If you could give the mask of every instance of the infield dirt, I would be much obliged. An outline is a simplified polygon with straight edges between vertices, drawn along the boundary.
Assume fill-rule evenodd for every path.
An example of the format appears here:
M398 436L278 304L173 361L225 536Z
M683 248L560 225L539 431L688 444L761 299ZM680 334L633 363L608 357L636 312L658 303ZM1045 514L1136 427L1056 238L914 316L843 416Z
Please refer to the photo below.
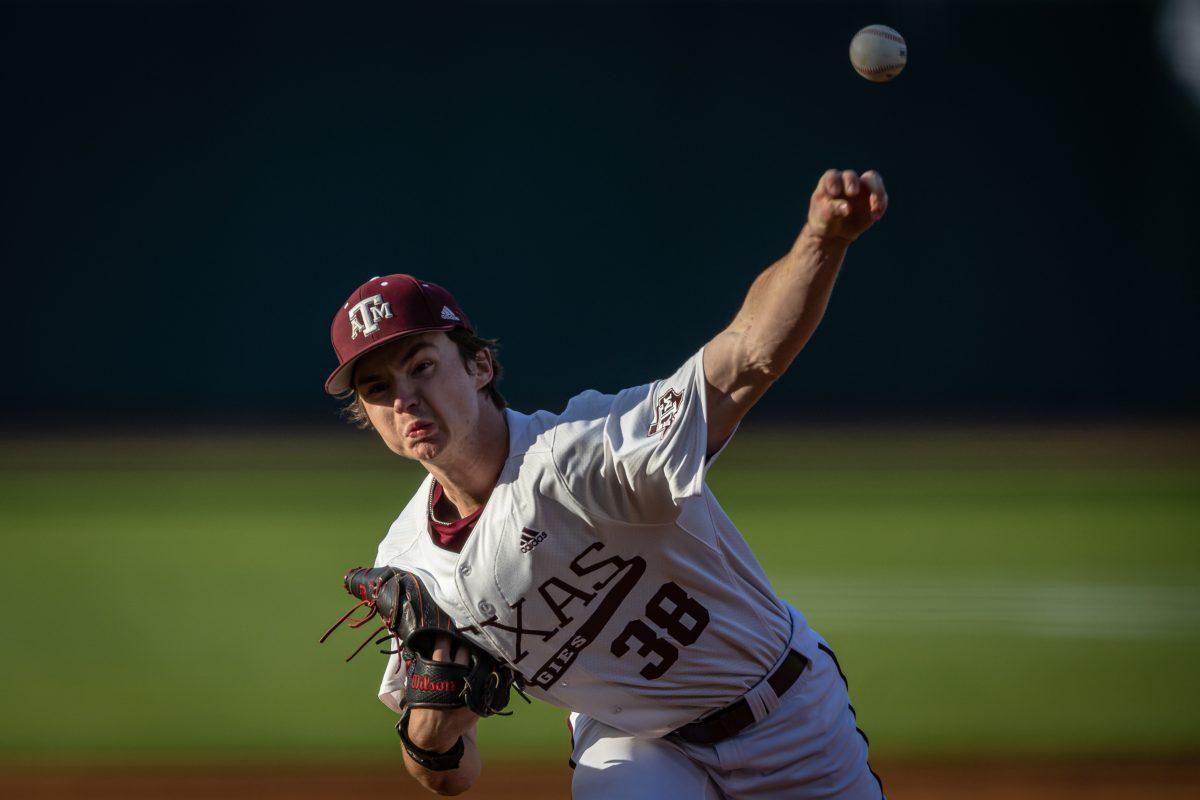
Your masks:
M103 765L0 766L0 797L39 800L91 799L96 800L240 800L330 800L351 797L432 797L411 780L398 765L366 763L354 765L157 765L152 767ZM1190 800L1200 795L1200 756L1174 758L1049 760L1045 759L978 759L881 761L877 766L889 798L1001 800L1142 800ZM526 800L569 797L570 769L565 765L507 763L488 767L475 788L461 796L497 800Z

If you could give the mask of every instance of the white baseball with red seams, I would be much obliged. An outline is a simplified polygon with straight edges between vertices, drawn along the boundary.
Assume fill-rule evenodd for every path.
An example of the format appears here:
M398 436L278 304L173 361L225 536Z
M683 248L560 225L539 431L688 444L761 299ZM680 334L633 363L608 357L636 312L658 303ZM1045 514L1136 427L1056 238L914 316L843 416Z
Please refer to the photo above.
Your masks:
M907 45L904 39L896 30L884 25L871 25L859 30L851 40L849 54L852 65L859 75L873 82L886 82L896 77L905 67L907 60Z

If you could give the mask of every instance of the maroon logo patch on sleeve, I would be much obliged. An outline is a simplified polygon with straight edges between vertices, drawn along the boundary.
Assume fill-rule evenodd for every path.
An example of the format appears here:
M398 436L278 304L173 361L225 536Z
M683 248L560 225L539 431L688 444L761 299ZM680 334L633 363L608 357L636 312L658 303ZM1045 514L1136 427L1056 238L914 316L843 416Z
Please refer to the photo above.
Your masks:
M679 412L683 397L682 393L669 388L658 400L655 409L655 418L647 431L647 436L652 436L658 433L665 433L674 422Z

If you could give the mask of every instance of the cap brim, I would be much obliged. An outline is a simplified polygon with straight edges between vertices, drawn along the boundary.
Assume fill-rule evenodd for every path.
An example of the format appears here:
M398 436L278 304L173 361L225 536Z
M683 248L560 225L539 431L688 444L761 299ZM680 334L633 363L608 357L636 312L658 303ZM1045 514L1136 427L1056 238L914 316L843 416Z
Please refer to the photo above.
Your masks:
M423 333L442 331L449 331L463 326L457 324L447 324L449 325L434 326L398 332L382 338L333 371L327 379L324 386L325 390L328 394L336 396L349 390L354 366L358 360L365 355L376 350L385 345L406 337Z

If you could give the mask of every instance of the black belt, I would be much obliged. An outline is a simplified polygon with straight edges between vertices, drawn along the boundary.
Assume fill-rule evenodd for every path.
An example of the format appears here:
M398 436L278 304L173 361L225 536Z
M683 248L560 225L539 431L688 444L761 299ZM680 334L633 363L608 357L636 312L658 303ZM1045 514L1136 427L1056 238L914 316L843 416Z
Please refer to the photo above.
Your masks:
M744 697L700 720L685 725L667 735L678 737L690 743L705 745L713 744L736 735L755 722L753 713L747 700ZM780 665L766 680L777 696L782 696L795 682L810 662L807 658L791 649Z

